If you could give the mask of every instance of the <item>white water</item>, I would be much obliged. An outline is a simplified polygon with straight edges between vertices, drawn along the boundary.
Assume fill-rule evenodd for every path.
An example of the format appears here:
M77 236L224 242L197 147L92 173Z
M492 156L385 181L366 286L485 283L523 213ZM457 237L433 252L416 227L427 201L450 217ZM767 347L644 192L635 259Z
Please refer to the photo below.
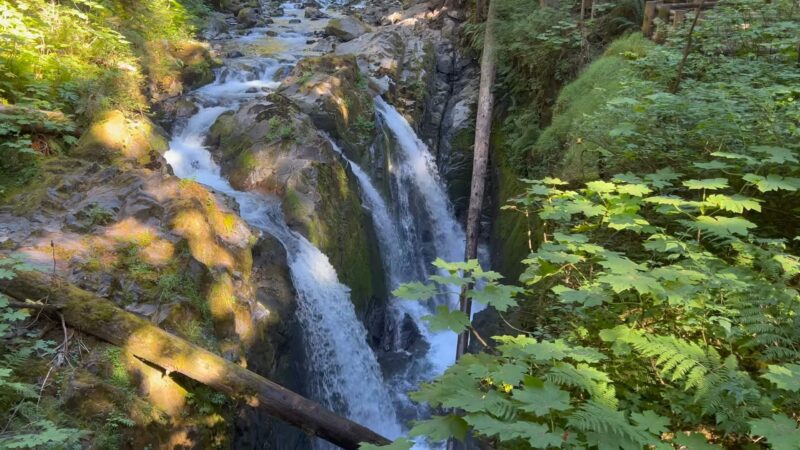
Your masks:
M273 79L278 71L299 59L306 49L304 32L323 25L325 21L288 25L288 18L276 18L276 26L283 29L277 37L284 49L270 57L249 55L246 49L251 43L264 41L266 29L255 29L231 40L234 48L241 48L245 56L227 61L218 72L216 81L188 95L202 107L172 139L166 158L178 177L190 178L232 197L239 203L241 215L250 225L276 237L286 248L293 283L298 295L297 316L303 328L309 361L311 390L315 398L330 408L393 439L402 433L393 404L409 407L406 392L441 373L453 363L456 335L450 332L431 333L421 317L430 314L436 304L446 303L457 308L457 296L455 292L428 303L392 299L387 320L394 322L393 351L405 352L406 365L387 382L383 381L377 359L366 343L366 331L356 317L347 287L341 284L328 258L302 236L287 227L277 200L234 190L220 174L220 170L203 144L210 127L222 113L236 109L245 101L277 87L280 83ZM435 271L431 262L436 256L452 262L463 258L464 232L455 219L432 155L407 122L396 110L378 97L374 102L382 127L390 131L396 143L387 154L390 168L391 196L388 203L373 184L369 175L356 164L348 160L361 188L362 201L372 217L390 287L394 288L404 282L424 279ZM429 347L423 355L400 348L400 327L405 316L412 318ZM283 4L286 13L302 17L302 11Z
M165 158L179 178L191 178L213 189L233 197L239 204L241 216L251 225L277 238L286 249L292 280L298 296L297 316L303 328L309 360L307 365L312 371L311 386L316 398L330 408L390 438L399 437L401 430L377 361L366 341L366 330L356 316L348 288L339 282L336 272L326 256L301 235L289 229L284 221L278 201L254 193L235 191L221 174L204 143L210 127L223 112L236 109L244 100L257 94L244 92L249 89L273 88L278 85L272 79L278 67L278 60L261 58L248 67L241 68L241 59L230 61L219 71L215 82L196 91L191 97L203 106L172 139ZM296 33L286 33L291 45L297 42ZM293 54L281 55L284 59L295 59ZM292 12L290 5L283 5L287 12ZM293 10L301 16L303 11Z

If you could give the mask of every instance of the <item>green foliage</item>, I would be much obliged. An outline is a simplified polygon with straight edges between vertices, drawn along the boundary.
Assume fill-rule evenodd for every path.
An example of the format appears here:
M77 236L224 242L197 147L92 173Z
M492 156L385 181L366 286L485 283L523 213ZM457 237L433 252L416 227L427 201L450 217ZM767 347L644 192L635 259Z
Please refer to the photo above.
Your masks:
M54 422L40 405L42 388L27 381L26 368L45 358L51 359L56 352L55 342L38 339L33 332L25 332L24 321L30 317L28 311L9 308L9 299L0 292L0 336L4 336L0 342L0 403L0 423L5 424L0 434L0 448L80 448L80 441L87 433L81 430L64 426ZM17 271L32 270L31 266L15 258L0 258L0 279L13 279Z
M295 130L293 125L289 119L284 119L277 116L273 116L268 121L268 131L266 137L267 141L276 141L293 139Z
M525 170L520 174L535 177L556 174L570 180L587 180L627 171L654 171L666 165L683 170L686 163L720 150L758 158L766 157L777 163L784 156L770 153L777 147L785 148L798 140L800 109L797 86L797 47L795 38L800 30L800 21L789 2L756 2L748 0L725 0L707 14L695 30L693 47L679 91L675 93L670 90L686 40L687 28L670 31L670 39L665 46L644 45L624 48L643 39L637 34L615 43L575 81L563 90L556 105L553 126L515 152Z
M0 111L0 189L23 184L36 175L36 159L41 155L57 154L69 148L77 141L76 132L100 113L109 109L139 112L149 109L142 91L146 76L154 83L157 76L178 67L172 57L162 57L152 44L167 45L191 38L210 10L202 0L149 0L133 2L118 0L72 0L57 2L42 0L18 0L0 2L0 107L12 106Z
M496 336L498 354L467 355L438 379L424 386L411 398L440 408L456 408L475 434L491 441L494 448L598 447L603 448L635 448L678 445L712 446L701 433L725 447L743 445L759 437L774 448L795 448L800 431L792 414L800 404L800 321L800 294L795 281L800 271L800 259L790 251L786 240L759 234L758 219L773 187L760 184L753 174L794 173L797 169L795 151L777 146L764 153L773 156L740 158L722 152L702 163L704 178L695 178L666 169L643 175L628 173L572 190L560 179L526 180L526 194L515 200L513 207L539 216L544 241L525 261L527 268L521 279L531 300L543 307L551 330L531 330L534 336L550 334L555 323L562 340L535 339L531 336ZM433 284L405 284L394 294L427 298L481 279L494 288L481 300L508 309L521 298L520 292L497 284L495 274L481 271L476 262L451 264L436 261L445 274L432 277ZM450 319L453 312L445 311L441 319L459 331L469 326ZM442 433L423 428L432 439L443 439ZM779 193L796 189L787 184Z

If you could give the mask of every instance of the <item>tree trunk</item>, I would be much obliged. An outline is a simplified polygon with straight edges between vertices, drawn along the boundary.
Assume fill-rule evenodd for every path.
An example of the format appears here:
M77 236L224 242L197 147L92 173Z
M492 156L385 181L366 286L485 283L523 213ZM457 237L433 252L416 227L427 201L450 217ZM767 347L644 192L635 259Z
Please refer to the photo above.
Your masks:
M491 0L489 5L484 36L484 44L481 65L481 74L474 145L473 167L470 198L466 228L466 240L465 259L469 260L477 258L478 237L486 180L491 130L491 126L494 97L492 89L495 81L496 49L494 31L497 0ZM469 332L465 331L459 335L456 352L456 359L460 358L465 352L468 344ZM460 310L470 316L471 312L471 300L466 297L467 287L463 287L460 298Z
M28 299L44 299L48 306L44 312L52 311L55 307L68 325L124 348L135 356L165 369L167 373L177 372L228 395L245 399L251 406L264 408L270 415L346 449L357 449L361 441L380 445L390 443L386 438L356 423L335 414L320 405L221 357L171 334L143 319L119 308L112 303L93 294L39 272L21 272L12 280L0 280L0 291L21 301ZM36 305L30 305L30 309L38 309Z

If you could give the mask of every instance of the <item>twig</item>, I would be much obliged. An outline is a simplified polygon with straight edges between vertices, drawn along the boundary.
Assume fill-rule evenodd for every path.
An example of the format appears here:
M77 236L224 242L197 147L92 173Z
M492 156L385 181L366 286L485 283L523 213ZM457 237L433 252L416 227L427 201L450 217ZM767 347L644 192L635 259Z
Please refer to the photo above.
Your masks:
M32 303L13 301L7 303L7 307L14 309L38 309L40 313L42 311L50 313L60 311L61 307L56 305L52 305L40 303Z
M63 330L64 334L64 340L63 345L62 352L67 363L71 368L72 365L69 359L69 337L67 328L62 314L58 313L59 317L60 317Z
M701 0L696 10L694 18L689 30L686 44L684 48L683 55L678 67L676 75L671 90L673 94L678 92L683 74L684 67L690 53L693 37L693 33L701 13L703 7L705 3L705 0Z
M40 389L39 396L38 396L36 404L38 408L42 395L43 391L45 388L50 375L54 367L55 366L51 365L48 371Z

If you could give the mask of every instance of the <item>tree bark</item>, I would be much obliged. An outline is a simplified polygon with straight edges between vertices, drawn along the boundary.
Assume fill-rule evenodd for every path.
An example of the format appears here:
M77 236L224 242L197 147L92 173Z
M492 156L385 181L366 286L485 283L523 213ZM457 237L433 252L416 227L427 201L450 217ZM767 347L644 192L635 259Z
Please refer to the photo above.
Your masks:
M481 214L485 189L489 151L492 115L494 101L493 88L496 71L496 47L494 31L497 0L490 0L489 5L484 36L484 45L482 55L478 105L477 111L470 199L466 227L466 239L465 260L477 259L477 248ZM469 332L465 331L459 335L456 352L456 360L460 358L466 351L469 341ZM461 290L460 301L460 310L470 317L471 313L471 300L466 297L467 286Z
M177 372L228 395L245 399L251 406L264 408L269 414L290 424L348 450L356 450L362 441L380 445L389 444L389 440L367 428L333 413L320 405L250 371L169 333L134 314L124 311L108 301L72 285L39 272L21 272L12 280L0 280L0 292L21 301L28 299L46 299L45 314L55 309L70 326L128 350L135 356L165 369L166 373ZM32 303L31 309L40 309Z

